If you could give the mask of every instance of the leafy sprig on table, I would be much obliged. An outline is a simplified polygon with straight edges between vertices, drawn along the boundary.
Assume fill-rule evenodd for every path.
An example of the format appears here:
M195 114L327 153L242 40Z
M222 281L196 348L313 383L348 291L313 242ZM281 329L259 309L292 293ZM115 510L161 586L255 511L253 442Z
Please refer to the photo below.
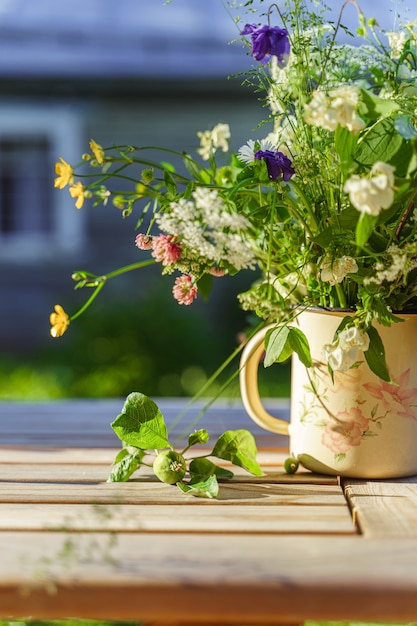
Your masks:
M139 392L132 392L126 399L122 411L110 425L123 444L122 450L117 454L107 482L119 482L126 481L142 466L152 467L155 474L161 481L170 484L176 484L183 492L197 497L216 498L219 491L218 479L233 479L233 472L214 463L207 457L213 457L231 462L256 476L264 474L256 460L257 448L253 435L245 429L229 430L220 435L210 452L203 455L192 456L189 452L194 446L206 444L210 436L206 429L196 430L189 435L186 447L180 451L176 451L170 440L164 417L157 404L147 396ZM153 463L149 463L146 459L152 453L154 457Z

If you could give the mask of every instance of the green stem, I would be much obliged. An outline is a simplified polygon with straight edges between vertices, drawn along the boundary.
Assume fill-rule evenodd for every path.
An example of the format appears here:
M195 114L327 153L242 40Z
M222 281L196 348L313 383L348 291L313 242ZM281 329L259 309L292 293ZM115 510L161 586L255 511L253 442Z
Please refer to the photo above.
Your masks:
M291 205L290 209L296 218L303 226L311 238L315 237L314 236L312 230L299 211L294 201L290 198ZM299 197L303 202L305 208L312 221L315 228L317 229L317 223L316 218L313 211L312 211L307 199L301 191L298 186L295 186L294 183L291 183L295 188Z
M96 284L94 291L88 299L84 304L75 314L70 317L71 322L72 321L79 317L92 303L98 295L104 286L108 279L110 279L125 273L151 265L156 264L156 260L152 259L147 259L149 260L139 262L122 267L107 274L96 278L95 283L93 282L91 286Z
M75 314L70 317L71 322L72 321L79 317L92 303L95 299L101 290L104 286L105 282L105 277L102 277L99 283L93 293L88 299L85 303Z
M245 344L241 344L235 349L211 376L201 388L190 400L185 407L173 421L170 426L171 431L181 420L194 403L205 394L212 384L226 368L243 349ZM190 428L194 427L209 408L219 397L224 390L228 387L233 379L238 375L238 371L235 371L217 393L212 396L205 404L191 424ZM249 339L265 325L263 321L255 327L248 338Z
M342 284L336 284L335 287L339 302L339 306L342 308L347 308L347 304L345 294L341 285Z
M128 265L113 271L104 276L103 278L108 279L112 278L131 271L152 265L156 264L158 262L154 259L148 259L148 260L135 263Z

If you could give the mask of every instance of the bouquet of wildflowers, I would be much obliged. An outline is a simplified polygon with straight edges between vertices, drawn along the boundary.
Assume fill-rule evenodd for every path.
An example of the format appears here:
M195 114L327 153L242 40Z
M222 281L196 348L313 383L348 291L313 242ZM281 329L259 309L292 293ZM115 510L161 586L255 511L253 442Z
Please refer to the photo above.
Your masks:
M172 292L179 304L189 305L200 295L208 295L212 281L245 270L258 270L252 288L238 296L241 307L256 314L261 323L275 323L278 335L304 308L315 307L349 309L332 343L323 348L330 370L345 370L355 365L361 350L373 371L384 380L390 380L375 322L387 326L401 322L397 314L417 308L417 214L414 207L417 183L417 31L413 24L405 24L396 32L380 33L375 19L365 17L356 0L343 2L337 22L326 20L326 9L319 1L289 0L271 6L261 0L258 12L245 2L251 13L235 18L241 37L253 58L253 67L246 79L257 84L265 109L265 137L260 140L244 139L237 153L229 153L230 128L223 123L199 134L200 145L195 156L180 153L185 173L179 173L170 163L147 158L145 149L126 146L105 149L93 141L82 162L92 168L85 177L62 159L56 166L56 187L68 187L79 209L91 198L96 204L110 200L125 216L136 215L138 262L101 277L80 270L73 275L77 287L94 289L82 309L70 317L58 304L51 316L52 336L60 336L94 299L109 277L158 262L163 274L172 274ZM295 351L309 364L308 341L288 341L274 342L273 360L281 361ZM358 21L356 36L343 27L344 11L349 4L356 6ZM141 166L140 174L126 192L113 192L113 183L128 178L127 170ZM237 3L231 1L228 8L233 12Z

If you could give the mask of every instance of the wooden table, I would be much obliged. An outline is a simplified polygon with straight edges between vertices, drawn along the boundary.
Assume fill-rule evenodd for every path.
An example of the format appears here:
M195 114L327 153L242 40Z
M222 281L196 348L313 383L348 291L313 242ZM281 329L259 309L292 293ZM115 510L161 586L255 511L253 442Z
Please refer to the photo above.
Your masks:
M343 480L303 472L287 476L282 468L287 440L264 432L248 421L240 405L214 405L200 422L215 436L232 427L250 428L257 439L265 475L257 479L240 470L233 481L221 484L219 500L198 499L180 493L178 489L158 482L141 469L129 483L105 483L119 442L109 426L124 404L118 401L68 401L48 403L0 403L0 618L84 618L114 620L144 620L146 624L294 624L308 620L417 621L417 478L377 481ZM168 422L172 422L184 403L165 400L160 404ZM176 434L188 429L198 410L193 408L174 430ZM286 402L276 411L287 414Z

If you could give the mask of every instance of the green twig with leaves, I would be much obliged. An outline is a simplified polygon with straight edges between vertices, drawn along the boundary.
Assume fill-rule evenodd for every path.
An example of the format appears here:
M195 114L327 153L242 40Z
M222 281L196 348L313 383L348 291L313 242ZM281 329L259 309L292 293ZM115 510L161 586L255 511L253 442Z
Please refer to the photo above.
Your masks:
M180 490L193 496L207 498L217 498L219 491L219 480L227 480L233 478L233 472L212 462L209 457L213 457L227 461L246 470L256 476L261 476L263 472L256 459L257 449L253 435L245 429L231 430L224 432L217 440L210 452L194 456L190 455L190 450L195 446L207 443L210 436L206 429L196 430L188 436L188 441L183 450L177 451L169 440L169 436L164 417L156 403L141 392L132 392L127 398L121 412L112 424L113 430L123 443L122 449L117 455L107 482L118 482L127 481L137 469L143 466L151 466L158 479L168 484L177 485ZM154 458L152 465L144 459L153 454Z

